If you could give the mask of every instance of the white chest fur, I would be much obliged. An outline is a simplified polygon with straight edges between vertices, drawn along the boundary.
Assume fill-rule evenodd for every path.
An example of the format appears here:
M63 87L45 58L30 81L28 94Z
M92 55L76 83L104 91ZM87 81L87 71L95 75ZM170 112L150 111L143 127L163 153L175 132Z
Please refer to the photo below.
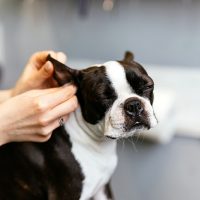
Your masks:
M91 134L95 135L95 133L92 133L84 123L79 110L76 111L76 112L70 115L70 117L65 126L67 131L70 136L70 139L72 143L72 151L75 157L81 166L83 173L85 177L83 184L83 188L80 200L87 200L93 196L107 183L108 183L114 171L117 164L116 145L116 141L108 139L103 138L99 139L91 137Z

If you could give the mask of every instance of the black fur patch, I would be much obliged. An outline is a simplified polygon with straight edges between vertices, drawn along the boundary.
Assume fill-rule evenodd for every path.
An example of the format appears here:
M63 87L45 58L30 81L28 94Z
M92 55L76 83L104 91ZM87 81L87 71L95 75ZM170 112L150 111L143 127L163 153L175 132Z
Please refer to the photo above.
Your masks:
M78 85L78 89L77 93L78 101L79 101L83 116L86 121L92 124L95 124L99 122L104 117L107 110L113 103L116 99L117 95L112 87L111 83L107 77L106 78L105 68L104 66L98 67L94 67L86 69L81 71L81 78L79 79L80 85Z
M113 200L114 200L114 197L111 189L110 182L106 184L105 187L105 193L108 199Z
M122 66L124 67L126 75L126 78L131 87L132 87L133 91L134 92L140 96L142 96L148 98L150 101L152 105L153 102L153 95L154 83L152 79L148 75L146 71L141 65L134 61L128 62L123 61L119 61Z
M0 148L0 199L3 200L48 200L79 200L82 188L82 182L84 178L79 165L71 152L71 143L68 136L63 127L58 127L54 132L50 140L44 143L25 143L27 142L19 143L12 143L5 145Z

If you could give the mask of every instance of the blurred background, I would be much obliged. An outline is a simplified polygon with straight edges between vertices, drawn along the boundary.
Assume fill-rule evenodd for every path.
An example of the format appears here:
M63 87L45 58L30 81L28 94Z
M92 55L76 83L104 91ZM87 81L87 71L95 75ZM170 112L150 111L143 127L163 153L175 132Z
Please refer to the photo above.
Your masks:
M134 52L137 61L143 64L155 82L155 100L154 105L156 114L159 120L159 125L149 133L145 133L119 142L118 148L119 164L112 180L113 189L117 200L189 200L200 200L200 194L199 186L200 174L200 85L200 0L91 0L0 0L0 63L3 73L1 89L11 88L21 73L30 55L37 51L51 49L67 53L69 65L75 68L84 67L95 63L121 59L126 49Z

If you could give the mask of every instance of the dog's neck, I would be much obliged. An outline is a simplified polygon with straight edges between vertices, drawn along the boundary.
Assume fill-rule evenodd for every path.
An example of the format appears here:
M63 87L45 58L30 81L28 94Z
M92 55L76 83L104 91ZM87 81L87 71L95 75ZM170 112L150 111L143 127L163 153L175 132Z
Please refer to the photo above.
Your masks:
M83 119L82 114L80 108L78 108L75 112L70 114L70 116L65 125L65 127L72 143L72 151L77 152L79 152L79 153L76 154L82 154L85 151L90 154L91 153L95 155L98 155L98 157L102 157L99 155L105 155L109 156L116 155L116 144L117 144L116 140L109 139L104 136L104 122L99 123L96 125L92 125L88 123ZM81 148L81 153L79 151L80 151ZM89 148L89 153L88 151Z
M96 143L101 143L105 141L107 143L116 143L116 141L105 137L104 134L105 120L103 120L97 124L95 125L90 124L84 120L84 119L82 115L81 110L79 107L74 113L71 113L69 118L65 126L67 130L67 131L70 135L71 138L77 141L77 140L80 142L90 140L95 142Z
M77 124L84 132L86 134L91 138L96 141L101 141L105 139L104 134L104 121L102 121L95 125L90 124L84 120L80 110L80 108L79 108L74 112L74 116L76 120Z

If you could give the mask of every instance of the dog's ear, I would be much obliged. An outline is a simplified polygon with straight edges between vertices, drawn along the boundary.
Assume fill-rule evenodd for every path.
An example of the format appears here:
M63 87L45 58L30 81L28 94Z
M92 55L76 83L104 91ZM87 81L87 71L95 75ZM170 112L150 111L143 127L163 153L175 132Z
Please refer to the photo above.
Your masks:
M51 62L53 64L54 68L53 78L57 81L59 86L61 86L67 83L72 82L75 84L77 83L79 72L79 70L71 69L71 68L67 66L55 59L50 56L50 54L48 55L46 60Z
M124 57L123 61L127 62L131 62L134 61L134 54L131 52L130 51L126 51Z

